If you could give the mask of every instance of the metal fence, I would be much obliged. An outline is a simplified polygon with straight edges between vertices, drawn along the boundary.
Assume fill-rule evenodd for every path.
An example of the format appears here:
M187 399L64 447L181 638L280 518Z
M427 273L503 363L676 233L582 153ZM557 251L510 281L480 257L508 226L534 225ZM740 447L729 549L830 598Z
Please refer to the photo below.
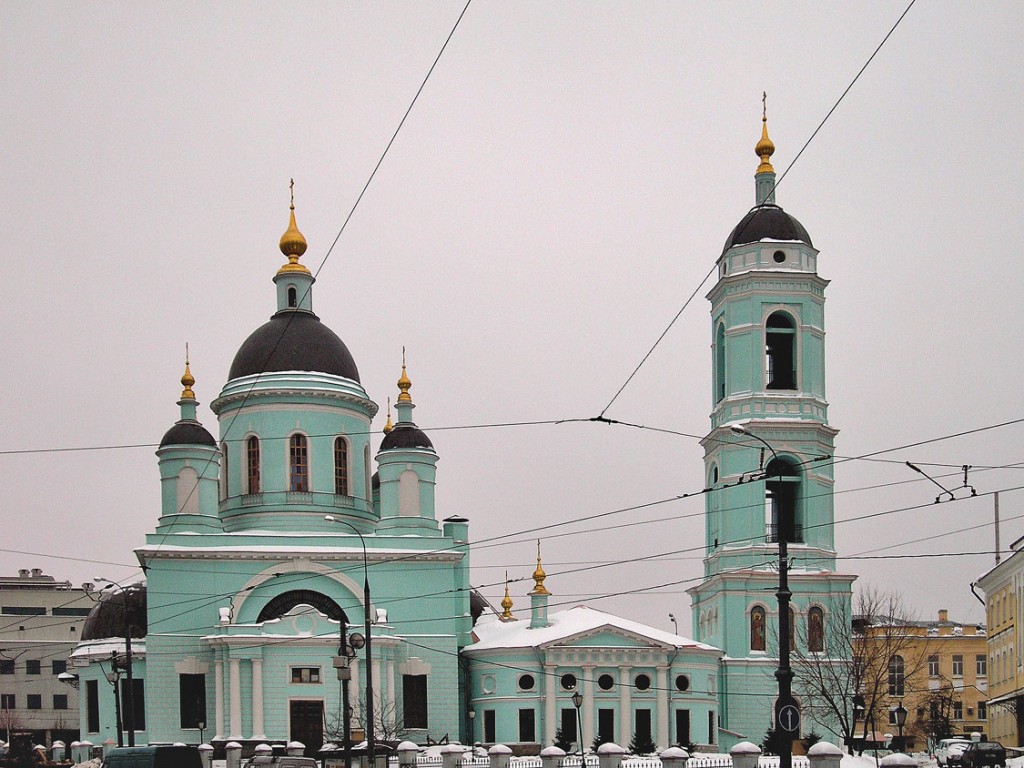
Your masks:
M726 755L703 756L697 752L687 762L687 768L732 768L732 758ZM597 768L599 761L597 755L590 754L585 756L583 764L579 755L567 755L558 762L559 768ZM620 768L662 768L661 759L656 756L632 756L623 758ZM510 768L542 768L542 759L538 756L511 757ZM458 762L464 768L488 768L490 761L488 757L467 755ZM416 765L428 768L442 765L443 759L439 756L418 756ZM781 759L777 756L763 755L759 759L759 768L779 768ZM793 768L809 768L810 762L806 756L794 756L792 760ZM393 758L388 768L398 768L397 758Z

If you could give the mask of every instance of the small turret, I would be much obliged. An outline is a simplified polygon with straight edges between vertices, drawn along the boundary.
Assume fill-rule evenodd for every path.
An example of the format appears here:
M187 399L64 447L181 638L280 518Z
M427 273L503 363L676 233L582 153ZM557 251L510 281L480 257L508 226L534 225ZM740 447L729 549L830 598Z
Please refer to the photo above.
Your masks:
M529 594L531 598L531 616L530 629L541 628L549 626L548 617L548 603L551 592L543 585L547 575L542 567L541 556L541 542L537 540L537 565L532 577L535 582L535 587Z
M278 291L278 312L287 311L302 311L312 313L312 303L311 288L315 279L307 267L298 261L307 249L307 241L296 225L294 198L294 179L290 183L290 209L289 224L279 243L280 250L288 259L287 263L280 267L274 278Z
M775 204L775 193L776 176L770 160L775 151L775 145L769 137L767 129L766 104L766 91L763 95L762 136L755 146L755 153L760 159L760 164L755 172L756 205Z

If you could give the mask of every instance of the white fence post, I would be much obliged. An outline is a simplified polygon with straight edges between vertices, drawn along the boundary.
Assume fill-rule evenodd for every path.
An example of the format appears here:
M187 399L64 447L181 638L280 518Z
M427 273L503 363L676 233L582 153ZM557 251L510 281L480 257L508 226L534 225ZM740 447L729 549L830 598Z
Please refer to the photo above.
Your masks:
M733 768L758 768L758 763L761 753L760 747L748 741L737 743L730 751L733 763Z

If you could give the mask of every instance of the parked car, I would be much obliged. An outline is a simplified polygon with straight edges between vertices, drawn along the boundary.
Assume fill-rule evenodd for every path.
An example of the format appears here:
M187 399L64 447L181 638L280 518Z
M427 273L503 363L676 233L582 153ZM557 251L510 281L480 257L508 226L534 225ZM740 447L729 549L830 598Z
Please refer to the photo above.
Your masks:
M961 765L965 768L1001 768L1006 765L1006 751L999 742L989 741L980 741L969 744L962 754L961 759Z
M947 766L959 766L961 763L961 757L965 749L971 743L970 740L961 738L950 738L940 740L934 754L935 759L940 768L944 768Z
M260 755L252 758L246 763L246 768L318 768L318 764L316 760L310 757L281 755L281 756Z
M103 758L102 768L202 768L202 761L197 747L178 745L149 745L151 746L119 747L110 749Z

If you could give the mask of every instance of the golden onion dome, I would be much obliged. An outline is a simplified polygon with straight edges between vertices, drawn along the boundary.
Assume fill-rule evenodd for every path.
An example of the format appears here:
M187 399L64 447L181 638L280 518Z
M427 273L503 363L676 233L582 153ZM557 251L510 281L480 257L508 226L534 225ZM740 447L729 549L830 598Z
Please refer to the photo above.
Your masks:
M180 380L183 387L180 399L195 399L195 394L191 387L195 384L195 380L190 371L189 365L188 348L186 344L186 353L185 370L183 375Z
M535 587L531 594L538 595L546 595L550 594L543 582L546 578L546 574L542 567L540 545L539 539L537 545L537 565L535 570L532 575L535 582Z
M775 145L769 137L767 129L766 104L766 94L764 94L763 99L762 132L761 138L755 146L755 152L761 161L756 173L774 173L774 169L770 162L770 158L774 153L775 149Z
M290 209L290 219L288 228L282 236L279 243L280 250L288 259L288 263L280 268L279 273L296 272L310 274L306 267L298 263L300 258L307 249L307 241L297 226L295 217L294 194L292 190ZM290 186L293 190L295 180L291 180Z

